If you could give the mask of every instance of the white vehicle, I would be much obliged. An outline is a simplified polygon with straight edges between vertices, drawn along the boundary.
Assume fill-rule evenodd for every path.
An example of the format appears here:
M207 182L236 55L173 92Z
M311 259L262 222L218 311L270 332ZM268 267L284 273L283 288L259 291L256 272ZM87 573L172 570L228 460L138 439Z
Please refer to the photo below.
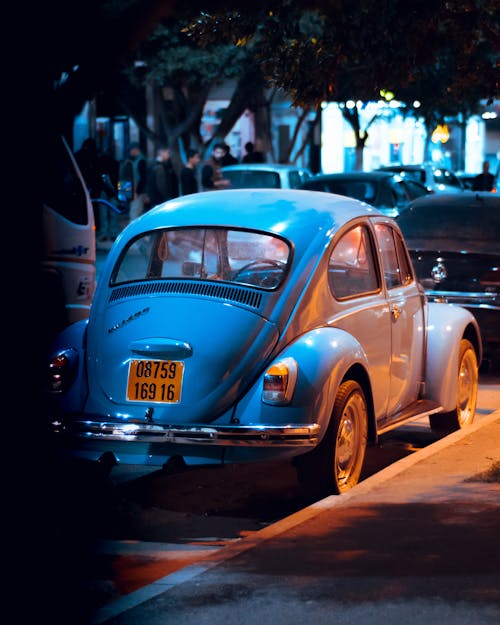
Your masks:
M230 180L232 188L282 188L295 189L312 176L311 172L306 168L288 164L274 163L241 163L241 164L226 166L222 167L222 171L223 177Z
M74 157L65 139L60 137L51 153L54 160L45 181L43 211L43 239L42 280L47 306L51 307L50 322L54 326L47 331L52 332L62 329L71 323L88 318L95 289L96 277L96 240L93 208L87 187Z

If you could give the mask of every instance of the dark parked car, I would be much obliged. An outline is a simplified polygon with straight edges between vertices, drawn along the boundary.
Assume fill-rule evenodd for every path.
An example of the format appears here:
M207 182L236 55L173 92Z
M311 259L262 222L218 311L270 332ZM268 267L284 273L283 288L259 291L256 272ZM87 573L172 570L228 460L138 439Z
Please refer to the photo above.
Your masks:
M404 208L408 205L411 200L430 193L423 184L412 180L405 180L399 175L387 172L350 172L318 175L302 183L301 189L329 192L354 198L370 204L378 209L387 216L395 217Z
M406 239L417 275L431 301L459 304L469 309L477 319L481 330L486 359L499 356L500 344L500 196L493 193L465 191L460 194L437 194L416 200L398 217L397 221Z
M451 193L462 192L464 187L459 179L453 172L446 168L437 166L431 163L425 163L423 164L405 165L399 164L380 167L378 171L387 171L400 174L406 180L413 180L425 185L430 191Z

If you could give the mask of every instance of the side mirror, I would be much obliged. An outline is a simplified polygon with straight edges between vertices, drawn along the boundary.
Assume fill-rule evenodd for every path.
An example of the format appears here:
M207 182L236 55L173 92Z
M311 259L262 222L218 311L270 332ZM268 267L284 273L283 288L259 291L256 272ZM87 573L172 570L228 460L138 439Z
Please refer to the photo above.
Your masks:
M120 215L124 214L128 209L128 205L120 201L115 204L103 198L92 198L91 201L94 207L95 206L101 205L106 207L116 213Z
M117 190L118 200L125 203L129 203L133 199L133 195L132 182L129 180L118 180Z

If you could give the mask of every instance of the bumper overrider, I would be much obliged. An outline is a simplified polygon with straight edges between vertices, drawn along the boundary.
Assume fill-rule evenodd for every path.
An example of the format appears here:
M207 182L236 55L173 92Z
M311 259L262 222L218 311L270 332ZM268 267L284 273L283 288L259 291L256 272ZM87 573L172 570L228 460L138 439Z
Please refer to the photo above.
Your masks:
M129 441L145 443L163 443L225 446L294 447L300 446L311 447L317 445L320 428L319 424L300 424L275 426L265 425L244 426L240 425L215 426L199 425L167 425L105 422L88 420L72 420L67 422L61 421L53 421L52 426L54 433L97 441Z

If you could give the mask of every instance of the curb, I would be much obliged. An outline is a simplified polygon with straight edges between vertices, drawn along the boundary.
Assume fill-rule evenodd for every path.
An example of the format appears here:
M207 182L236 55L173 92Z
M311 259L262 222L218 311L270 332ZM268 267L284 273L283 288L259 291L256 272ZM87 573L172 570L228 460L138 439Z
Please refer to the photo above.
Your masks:
M118 599L100 608L91 621L91 625L98 625L178 585L190 580L223 562L231 559L255 547L265 541L271 539L316 516L324 511L343 505L350 500L366 493L420 462L426 459L484 427L493 423L500 418L500 408L463 429L459 430L396 462L366 479L345 493L329 496L260 530L218 550L201 557L199 562L169 574L142 588Z

